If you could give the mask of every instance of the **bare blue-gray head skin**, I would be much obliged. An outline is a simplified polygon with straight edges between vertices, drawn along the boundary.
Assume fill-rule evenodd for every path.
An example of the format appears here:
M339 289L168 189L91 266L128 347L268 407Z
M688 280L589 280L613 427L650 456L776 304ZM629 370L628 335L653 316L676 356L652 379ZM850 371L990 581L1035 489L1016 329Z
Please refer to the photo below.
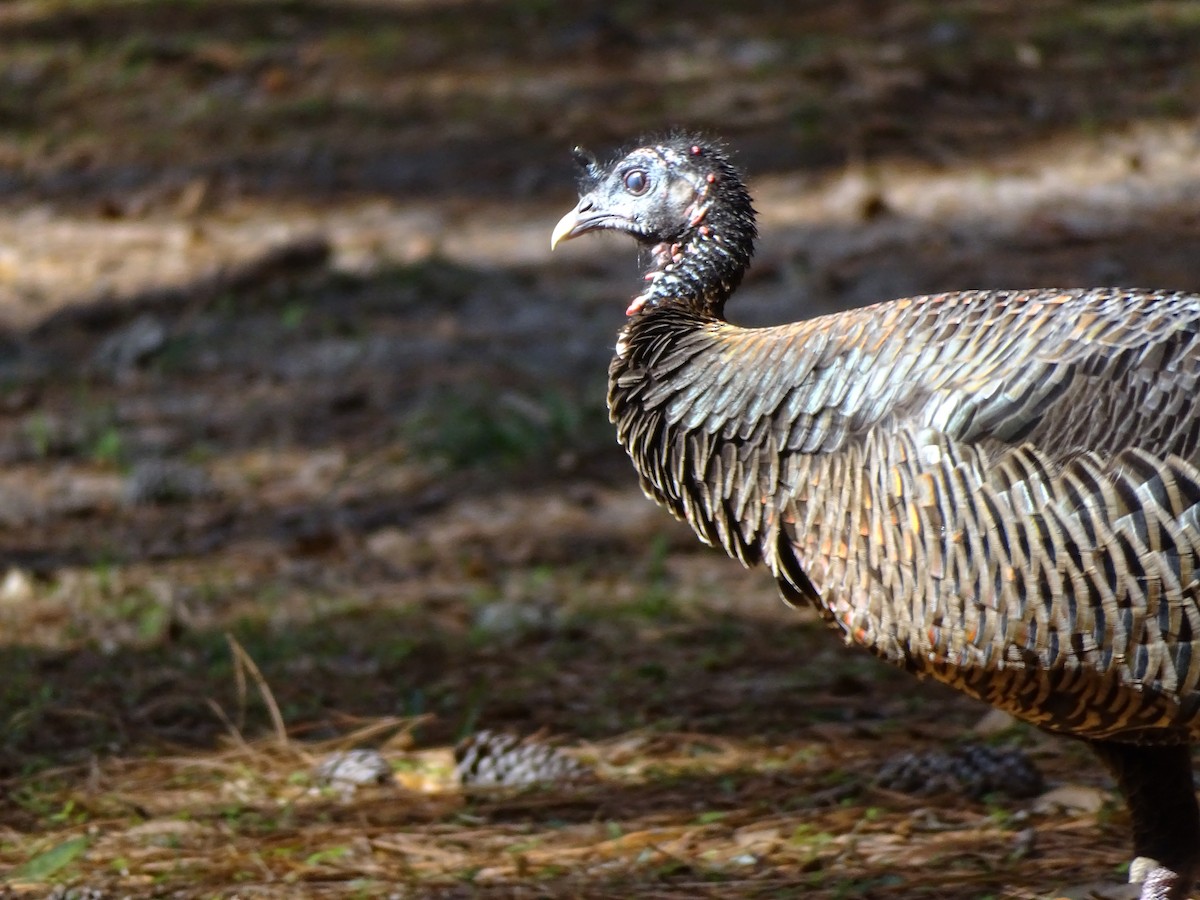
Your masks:
M590 231L607 230L627 233L652 250L652 264L646 275L647 287L631 302L627 314L648 313L659 307L683 307L713 318L722 318L725 301L737 286L752 256L756 231L750 195L720 144L694 135L679 135L648 143L604 165L579 147L574 154L582 169L579 204L558 222L551 237L551 247Z

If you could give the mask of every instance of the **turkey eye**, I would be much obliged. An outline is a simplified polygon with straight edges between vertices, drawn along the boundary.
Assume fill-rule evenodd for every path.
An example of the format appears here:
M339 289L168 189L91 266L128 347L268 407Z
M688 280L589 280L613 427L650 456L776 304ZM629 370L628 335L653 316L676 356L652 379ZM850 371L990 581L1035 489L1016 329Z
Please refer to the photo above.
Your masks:
M631 194L639 195L645 192L648 186L649 182L645 172L638 170L632 170L625 175L624 180L625 185Z

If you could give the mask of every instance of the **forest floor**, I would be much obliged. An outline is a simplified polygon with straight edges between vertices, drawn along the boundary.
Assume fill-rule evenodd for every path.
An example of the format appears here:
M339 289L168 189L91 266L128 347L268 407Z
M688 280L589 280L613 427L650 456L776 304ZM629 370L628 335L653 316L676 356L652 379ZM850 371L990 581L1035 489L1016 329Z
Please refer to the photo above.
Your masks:
M575 202L568 150L577 141L607 152L640 133L679 124L723 133L749 171L764 240L730 314L743 323L779 321L908 294L965 288L1123 284L1200 290L1200 3L977 0L946 6L919 2L767 4L757 11L694 3L682 21L665 4L315 0L208 0L196 3L11 1L0 6L0 725L0 897L584 897L1041 898L1124 875L1128 817L1086 748L986 716L984 707L843 647L812 615L780 604L769 578L709 552L641 495L603 413L604 367L637 275L634 248L602 237L547 252L550 227ZM878 786L874 775L896 755L955 746L969 738L1025 749L1052 792L1032 799L911 796ZM588 782L500 795L465 793L455 778L452 745L482 728L546 737L596 772ZM354 789L320 783L320 762L351 747L378 750L389 769L383 781Z

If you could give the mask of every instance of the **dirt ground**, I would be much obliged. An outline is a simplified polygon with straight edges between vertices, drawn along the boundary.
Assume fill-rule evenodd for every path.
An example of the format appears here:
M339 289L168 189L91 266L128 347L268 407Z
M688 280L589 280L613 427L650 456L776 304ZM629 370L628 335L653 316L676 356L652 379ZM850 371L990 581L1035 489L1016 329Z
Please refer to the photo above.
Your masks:
M605 364L638 272L633 247L600 237L548 253L550 227L575 202L569 148L580 142L607 154L640 134L680 126L723 134L749 174L764 233L754 268L729 310L742 323L780 321L908 294L962 288L1119 284L1200 290L1200 2L868 1L751 4L412 0L12 0L0 6L0 740L0 897L591 897L1034 898L1124 876L1127 818L1108 781L1082 747L987 717L985 708L848 651L807 613L784 608L768 578L709 552L641 495L603 412ZM874 773L897 754L951 747L970 737L1026 750L1051 792L1032 799L911 796L877 786ZM465 794L454 778L451 745L482 728L545 736L596 771L588 783L505 794ZM330 752L376 748L391 769L384 783L338 791L313 774Z

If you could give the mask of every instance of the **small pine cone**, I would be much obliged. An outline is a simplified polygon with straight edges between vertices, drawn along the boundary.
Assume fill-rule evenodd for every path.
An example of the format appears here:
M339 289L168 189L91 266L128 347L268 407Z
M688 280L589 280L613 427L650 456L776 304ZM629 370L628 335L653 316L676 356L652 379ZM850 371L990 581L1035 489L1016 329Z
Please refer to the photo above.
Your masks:
M348 751L331 753L314 769L314 776L319 783L328 785L352 788L359 785L372 784L384 784L392 779L392 771L386 760L375 750L356 749Z
M482 729L465 739L455 748L456 774L463 787L519 787L537 784L552 784L575 783L589 779L593 773L588 767L546 743L530 738L520 740L512 735Z
M1044 791L1044 782L1040 772L1020 749L996 749L975 743L954 750L899 754L884 764L874 782L881 787L906 793L928 796L943 793L963 794L975 800L992 793L1002 793L1014 798L1032 797Z

